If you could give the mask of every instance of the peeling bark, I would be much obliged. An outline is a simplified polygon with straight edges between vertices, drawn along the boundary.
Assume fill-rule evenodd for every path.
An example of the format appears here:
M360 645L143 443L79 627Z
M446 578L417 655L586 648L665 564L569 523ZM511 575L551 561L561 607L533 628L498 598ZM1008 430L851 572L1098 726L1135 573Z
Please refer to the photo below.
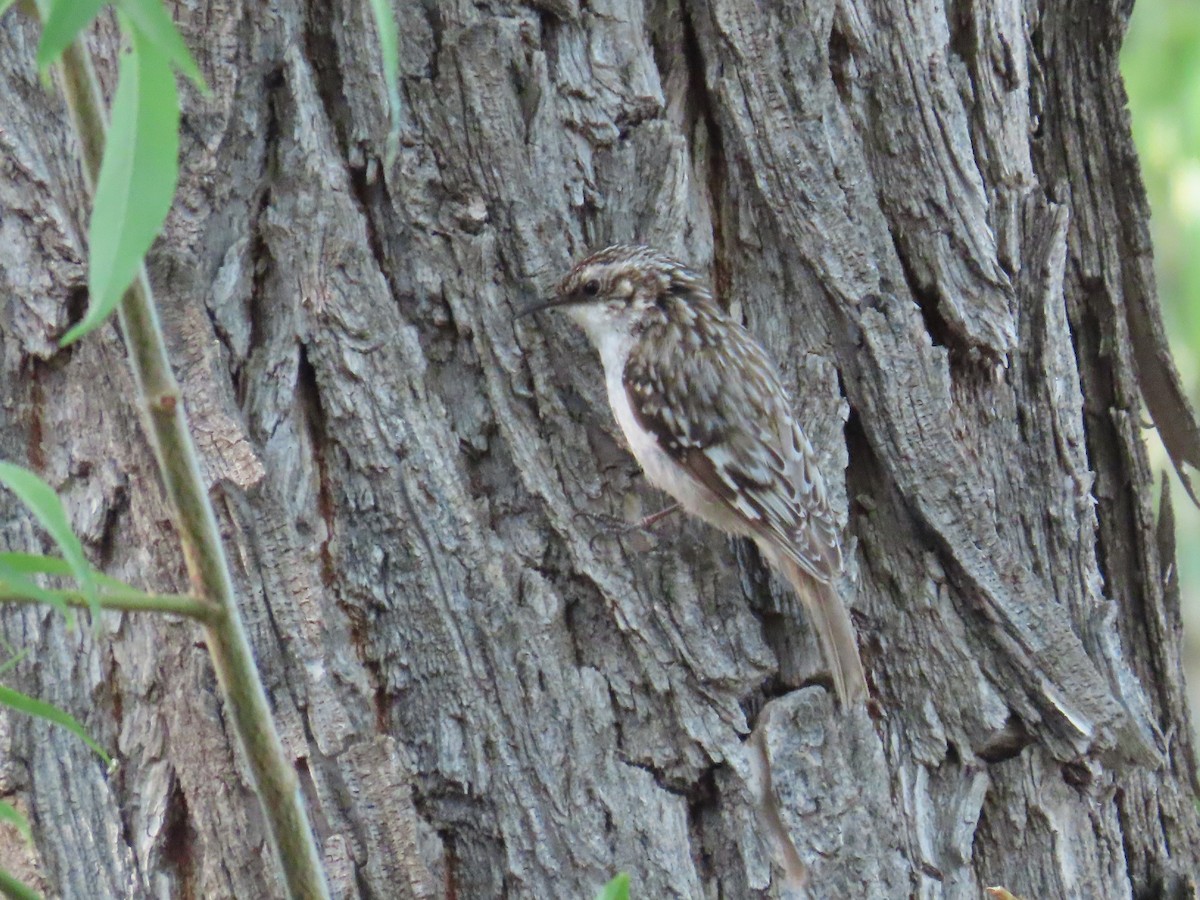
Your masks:
M979 897L992 884L1026 898L1195 896L1200 853L1195 749L1184 695L1170 498L1156 500L1143 442L1143 402L1177 463L1200 461L1200 433L1167 353L1152 278L1145 206L1116 64L1127 11L1119 3L672 0L514 5L398 4L405 121L396 165L385 166L386 96L366 3L175 5L214 95L186 93L180 194L150 268L239 586L246 621L287 749L294 757L337 897L588 897L617 870L631 870L637 897L785 897L785 863L800 861L811 897ZM803 616L749 548L677 516L649 536L616 533L602 522L657 509L610 421L597 364L579 334L510 318L586 248L618 239L652 242L710 271L717 291L779 359L846 528L849 597L875 698L872 712L836 713ZM59 730L0 712L0 794L32 813L34 853L0 832L0 858L57 896L269 897L282 891L197 631L181 620L110 614L96 636L43 609L1 609L0 632L30 654L11 674L14 685L69 709L121 760L114 774ZM60 491L92 558L116 577L163 592L186 581L114 326L63 352L54 341L83 306L85 193L60 101L41 90L33 67L36 28L10 13L0 31L1 456L32 465ZM34 526L3 498L0 545L36 546ZM110 22L90 37L109 86L116 45ZM796 857L787 860L761 810L771 805Z

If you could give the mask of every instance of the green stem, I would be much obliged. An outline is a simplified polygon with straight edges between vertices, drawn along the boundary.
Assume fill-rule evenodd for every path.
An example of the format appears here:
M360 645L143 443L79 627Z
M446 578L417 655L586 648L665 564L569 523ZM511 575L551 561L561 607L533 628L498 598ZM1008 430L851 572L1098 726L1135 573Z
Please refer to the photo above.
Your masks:
M158 595L132 591L114 591L101 592L99 599L100 608L118 611L171 613L186 616L205 624L209 623L218 611L212 604L202 599L186 595ZM73 590L44 589L44 593L57 599L67 606L83 609L89 608L89 601L81 592ZM0 582L0 603L34 604L44 602L37 598L21 595L5 593L4 585Z
M329 894L318 851L309 826L295 770L284 754L236 603L229 570L189 430L178 385L171 370L148 279L143 266L119 307L119 319L138 388L146 409L160 474L176 514L175 519L194 592L214 609L206 623L207 643L224 697L248 763L291 898L328 898ZM105 131L103 105L89 53L77 40L65 51L60 69L68 108L82 145L85 173L94 192L103 150Z

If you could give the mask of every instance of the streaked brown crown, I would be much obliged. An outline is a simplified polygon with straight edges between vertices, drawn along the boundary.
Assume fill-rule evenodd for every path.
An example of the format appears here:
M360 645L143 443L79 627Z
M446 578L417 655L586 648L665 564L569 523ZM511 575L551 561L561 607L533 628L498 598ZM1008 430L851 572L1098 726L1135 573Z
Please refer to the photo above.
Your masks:
M596 252L576 263L558 286L558 296L563 299L570 298L580 303L593 299L599 302L638 297L651 300L666 296L711 300L711 295L700 276L681 262L655 249L640 245L617 244Z

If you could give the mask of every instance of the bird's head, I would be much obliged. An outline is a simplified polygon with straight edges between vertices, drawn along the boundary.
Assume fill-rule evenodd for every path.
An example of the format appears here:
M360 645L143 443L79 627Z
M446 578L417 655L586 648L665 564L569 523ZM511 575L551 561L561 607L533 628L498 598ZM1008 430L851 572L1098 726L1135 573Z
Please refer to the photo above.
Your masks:
M680 262L652 248L635 245L615 245L595 253L576 263L558 285L553 298L522 310L519 316L545 309L561 308L570 313L595 344L612 337L632 335L651 321L666 318L673 304L686 304L693 300L710 300L710 295L699 276Z

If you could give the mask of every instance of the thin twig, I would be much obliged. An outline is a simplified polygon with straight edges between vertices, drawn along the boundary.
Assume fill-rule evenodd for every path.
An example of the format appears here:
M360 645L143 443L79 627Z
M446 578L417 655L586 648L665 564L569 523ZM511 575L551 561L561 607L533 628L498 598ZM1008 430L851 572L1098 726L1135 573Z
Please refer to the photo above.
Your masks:
M169 594L165 595L150 594L132 591L105 591L98 596L100 608L117 611L170 613L186 616L207 625L219 614L219 609L209 602L193 596ZM42 593L57 600L67 606L83 609L89 608L89 600L78 590L43 589ZM0 603L32 604L48 602L39 598L6 593L2 582L0 582Z
M236 604L230 574L190 434L178 385L171 370L148 279L143 266L119 306L119 320L137 385L148 416L151 437L162 479L175 511L175 518L193 591L218 611L206 624L207 643L227 706L244 750L290 895L295 898L327 898L329 894L316 845L308 822L295 770L283 751ZM60 68L67 105L82 146L85 172L93 192L99 171L105 132L103 105L89 52L77 40L65 51Z

